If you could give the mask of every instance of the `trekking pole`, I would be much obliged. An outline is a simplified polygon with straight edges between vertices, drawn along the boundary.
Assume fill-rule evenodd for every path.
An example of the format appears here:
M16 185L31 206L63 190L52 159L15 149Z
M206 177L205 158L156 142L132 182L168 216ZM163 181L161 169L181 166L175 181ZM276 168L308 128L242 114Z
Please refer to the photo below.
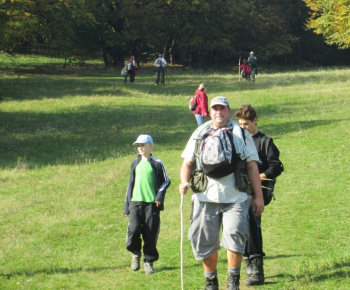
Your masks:
M166 72L165 70L167 79L168 84L170 84L169 80L168 69L166 69Z
M181 240L180 244L181 260L181 289L184 290L184 280L183 269L183 265L184 255L183 250L184 232L184 215L183 211L184 203L184 196L185 195L181 194L181 202L180 206L181 218Z
M239 82L241 80L240 75L240 62L241 58L239 58L238 71Z

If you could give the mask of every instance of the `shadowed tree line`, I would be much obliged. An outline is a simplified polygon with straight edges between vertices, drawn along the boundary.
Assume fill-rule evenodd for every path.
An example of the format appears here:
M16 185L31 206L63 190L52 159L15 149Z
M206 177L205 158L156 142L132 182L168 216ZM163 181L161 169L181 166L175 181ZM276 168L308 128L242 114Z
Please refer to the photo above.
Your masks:
M0 49L9 53L35 53L62 57L65 61L64 65L76 60L82 61L98 57L102 58L106 66L121 65L127 56L134 55L139 62L153 61L157 53L163 53L170 63L194 67L228 66L238 62L239 57L246 58L252 49L261 62L271 64L292 64L299 63L322 64L350 64L350 49L338 50L336 46L327 45L322 37L305 28L312 11L302 0L159 0L146 1L124 0L38 0L34 1L24 0L11 1L3 0L0 4Z

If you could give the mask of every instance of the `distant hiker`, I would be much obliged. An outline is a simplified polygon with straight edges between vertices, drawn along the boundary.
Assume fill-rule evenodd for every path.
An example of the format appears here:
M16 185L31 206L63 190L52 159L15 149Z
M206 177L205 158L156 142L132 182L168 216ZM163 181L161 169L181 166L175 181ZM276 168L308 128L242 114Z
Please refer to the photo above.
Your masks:
M129 216L129 221L127 233L126 249L132 253L131 269L137 272L140 268L140 263L142 246L141 241L141 235L143 240L144 268L145 274L149 275L154 273L153 262L159 259L159 255L156 246L160 228L160 211L164 210L164 201L167 188L170 186L170 180L166 172L162 161L156 158L152 155L153 143L152 137L148 135L140 135L133 144L137 146L138 154L136 159L132 162L124 209L124 215Z
M164 85L165 69L165 65L166 67L167 63L162 54L159 54L158 58L155 60L154 64L156 72L156 76L155 85L159 85L159 79L161 83L162 84Z
M193 113L196 119L199 128L203 123L204 125L205 119L208 115L208 99L206 93L206 88L207 88L205 83L201 83L198 88L195 92L195 96L197 105Z
M241 73L241 75L247 82L250 78L250 69L249 64L248 64L246 59L243 59L243 63L244 64L240 65Z
M283 165L279 158L280 153L273 140L258 130L257 124L258 122L256 111L249 103L240 107L235 114L235 116L241 127L246 129L249 132L253 139L259 156L260 161L258 164L259 173L262 180L263 192L265 206L269 204L273 196L273 191L276 178L284 171ZM263 251L263 243L261 225L261 215L256 217L254 209L254 202L255 196L254 192L248 192L248 201L249 209L248 213L249 227L249 237L246 246L244 256L245 267L248 278L246 282L247 286L259 285L264 284L265 280L264 274L263 259L265 255ZM271 179L265 181L263 179Z
M127 79L129 75L130 77L130 83L133 83L135 79L135 75L137 71L137 66L134 55L133 57L132 55L129 60L125 62L124 72L125 70L124 79L124 83L127 83Z
M257 57L254 56L254 52L252 51L251 50L250 55L248 58L248 61L247 61L250 67L250 72L251 78L254 83L255 79L255 75L257 75Z

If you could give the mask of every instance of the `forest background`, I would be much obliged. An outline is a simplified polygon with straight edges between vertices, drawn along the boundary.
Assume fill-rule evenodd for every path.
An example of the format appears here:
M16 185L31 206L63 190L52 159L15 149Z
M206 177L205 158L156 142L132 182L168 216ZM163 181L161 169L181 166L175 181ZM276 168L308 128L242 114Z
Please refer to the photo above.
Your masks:
M330 1L308 0L192 0L163 0L145 1L123 0L53 0L19 1L0 0L0 50L9 54L26 53L60 57L64 58L64 66L73 61L82 61L99 58L103 59L105 66L120 66L129 55L134 55L139 63L152 62L159 53L163 53L169 63L188 67L201 68L217 66L228 67L238 63L238 59L246 57L252 49L258 57L260 63L288 65L294 64L321 65L350 65L349 32L349 22L350 6L348 0L334 0Z

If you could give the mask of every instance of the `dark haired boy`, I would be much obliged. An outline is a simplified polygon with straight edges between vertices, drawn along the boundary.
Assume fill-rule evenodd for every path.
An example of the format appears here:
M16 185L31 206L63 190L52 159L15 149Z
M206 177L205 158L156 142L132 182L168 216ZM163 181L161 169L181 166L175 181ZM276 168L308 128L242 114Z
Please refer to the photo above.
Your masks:
M283 165L279 158L279 151L272 139L267 137L266 135L259 131L257 126L258 120L255 109L249 104L246 104L241 106L235 114L235 116L241 127L246 129L250 134L254 141L260 160L258 167L261 179L274 179L282 173L283 169ZM263 258L265 254L263 251L263 246L261 226L261 216L256 216L254 209L254 192L251 192L249 196L249 209L248 213L249 225L249 237L247 242L243 260L244 260L248 277L246 284L248 286L264 284L264 277ZM264 187L264 182L261 183ZM269 190L264 188L263 188L263 190Z

